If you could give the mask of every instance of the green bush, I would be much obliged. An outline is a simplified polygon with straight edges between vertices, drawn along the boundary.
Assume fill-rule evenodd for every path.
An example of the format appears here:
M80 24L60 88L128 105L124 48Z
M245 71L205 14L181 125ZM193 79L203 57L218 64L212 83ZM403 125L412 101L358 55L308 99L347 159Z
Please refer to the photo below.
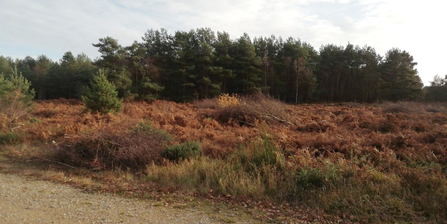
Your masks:
M245 171L252 172L257 172L260 168L268 166L274 167L278 169L282 169L284 165L284 155L278 151L274 143L267 137L263 135L262 142L255 142L248 145L244 147L237 151L235 160L243 167Z
M11 144L16 144L22 142L23 142L23 140L22 136L11 132L7 132L9 133L0 134L0 145Z
M274 143L264 136L262 144L255 145L256 149L253 154L252 161L256 166L261 167L267 165L276 165L280 164L280 162L276 152L277 152L276 145L275 147Z
M90 83L90 87L84 87L83 91L83 95L81 96L82 100L86 105L88 109L94 112L106 113L113 112L120 112L122 105L122 100L118 98L118 93L114 84L108 81L106 76L103 70L99 70L98 75L94 76Z
M318 169L309 167L311 168L303 168L298 172L296 174L296 185L299 189L306 190L321 187L325 182L325 177L323 173Z
M171 160L175 160L186 159L196 157L202 154L202 151L200 143L192 141L188 142L177 145L172 146L167 148L162 154L163 157L168 159Z

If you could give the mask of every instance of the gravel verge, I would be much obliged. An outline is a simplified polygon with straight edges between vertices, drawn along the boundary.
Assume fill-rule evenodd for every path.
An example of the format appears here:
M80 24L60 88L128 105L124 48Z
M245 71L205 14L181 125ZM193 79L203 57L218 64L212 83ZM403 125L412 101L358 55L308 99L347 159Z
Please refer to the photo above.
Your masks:
M257 223L258 221L242 217L235 211L218 211L212 212L199 207L189 206L177 208L161 206L150 200L131 199L109 194L87 193L79 189L64 185L50 182L31 179L13 174L6 174L0 173L0 223L119 223Z

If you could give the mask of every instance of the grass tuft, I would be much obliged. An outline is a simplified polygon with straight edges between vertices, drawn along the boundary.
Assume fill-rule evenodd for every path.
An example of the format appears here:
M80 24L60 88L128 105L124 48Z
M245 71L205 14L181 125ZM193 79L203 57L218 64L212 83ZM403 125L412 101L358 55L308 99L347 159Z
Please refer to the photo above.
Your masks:
M0 145L8 145L21 143L24 141L23 136L23 135L11 132L6 132L8 133L0 133Z

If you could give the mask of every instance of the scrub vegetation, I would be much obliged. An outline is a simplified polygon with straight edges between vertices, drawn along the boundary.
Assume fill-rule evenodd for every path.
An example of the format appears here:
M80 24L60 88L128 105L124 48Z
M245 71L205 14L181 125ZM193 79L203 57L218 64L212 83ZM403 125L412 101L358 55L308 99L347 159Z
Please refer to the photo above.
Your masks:
M34 111L16 121L17 129L2 128L0 138L1 154L13 158L32 159L40 158L67 165L70 169L89 170L93 172L130 172L139 184L132 187L156 186L207 195L241 200L250 205L257 201L288 205L292 208L318 210L348 222L441 222L446 219L447 201L447 110L445 105L408 102L361 105L352 103L336 104L289 105L263 95L245 96L222 95L216 98L190 103L176 103L167 101L139 102L124 102L120 113L106 114L87 112L82 102L75 100L58 100L36 101Z

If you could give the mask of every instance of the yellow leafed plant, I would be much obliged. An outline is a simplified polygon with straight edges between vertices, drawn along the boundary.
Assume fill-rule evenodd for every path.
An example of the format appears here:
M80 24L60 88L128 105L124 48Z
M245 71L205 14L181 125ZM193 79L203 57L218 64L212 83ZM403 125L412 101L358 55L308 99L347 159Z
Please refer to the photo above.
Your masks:
M223 108L231 106L236 106L240 104L240 100L238 96L239 95L233 94L231 96L227 93L222 93L218 98L218 105Z

